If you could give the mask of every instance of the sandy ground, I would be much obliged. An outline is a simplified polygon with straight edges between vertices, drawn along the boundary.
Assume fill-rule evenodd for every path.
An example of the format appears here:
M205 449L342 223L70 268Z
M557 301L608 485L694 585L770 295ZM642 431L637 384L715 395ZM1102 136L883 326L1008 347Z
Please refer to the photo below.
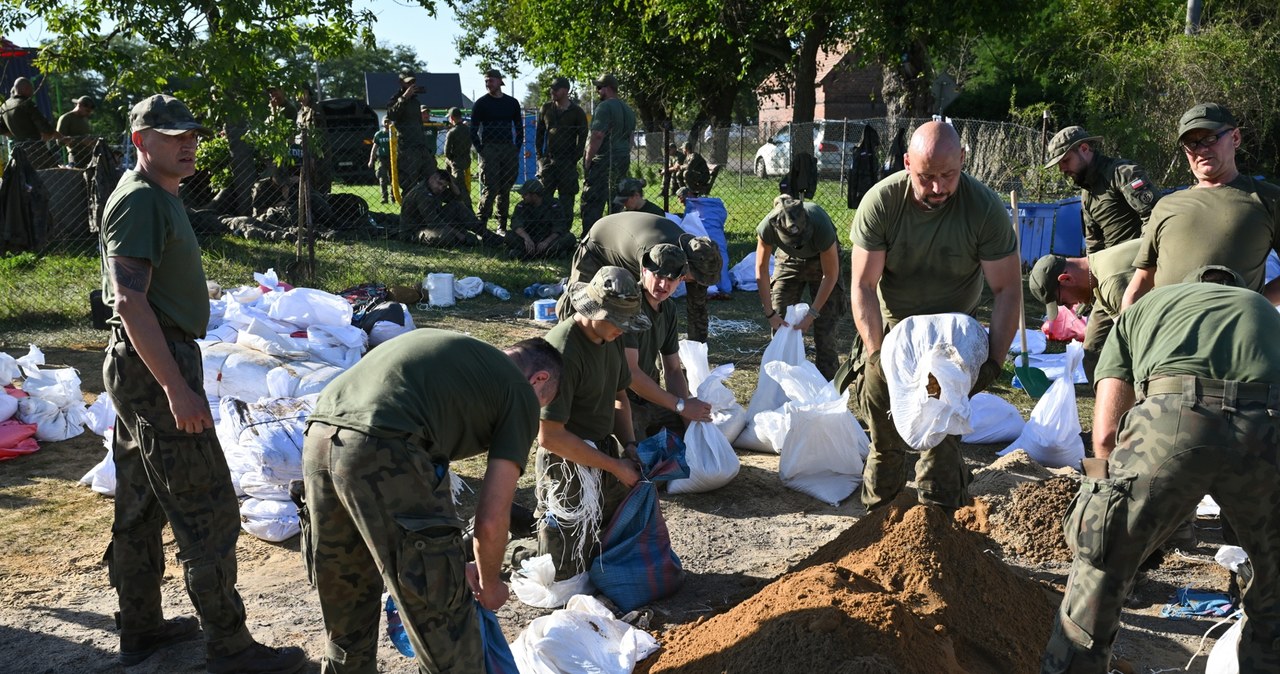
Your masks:
M47 444L37 454L0 464L0 672L91 672L124 671L115 661L118 642L112 618L116 605L101 558L109 537L112 502L76 482L104 454L100 438L88 434L65 442ZM777 456L743 453L741 474L729 485L713 493L661 497L674 546L689 575L679 594L652 605L654 633L716 614L732 607L808 557L865 513L853 498L834 508L781 485ZM1115 652L1133 663L1135 672L1181 671L1212 620L1173 621L1158 617L1160 608L1184 584L1224 592L1227 577L1211 559L1218 539L1215 520L1201 519L1198 529L1203 543L1188 556L1172 556L1135 592ZM259 640L270 645L301 645L317 670L325 646L317 599L305 579L296 537L282 544L265 543L245 534L239 541L239 586L246 605L250 629ZM198 641L164 650L128 672L201 672L204 664ZM1061 561L1032 561L1008 553L993 539L987 551L1032 579L1060 590L1069 567ZM100 353L87 351L48 351L49 366L64 364L79 368L85 391L100 391ZM167 615L192 614L170 542L166 545L165 603ZM514 598L498 614L508 639L513 639L531 620L548 612L519 604ZM417 668L385 642L380 650L380 667L387 672L415 672ZM966 457L975 469L991 462L998 447L966 445ZM517 499L532 506L532 490L522 487ZM1203 654L1188 671L1204 671Z

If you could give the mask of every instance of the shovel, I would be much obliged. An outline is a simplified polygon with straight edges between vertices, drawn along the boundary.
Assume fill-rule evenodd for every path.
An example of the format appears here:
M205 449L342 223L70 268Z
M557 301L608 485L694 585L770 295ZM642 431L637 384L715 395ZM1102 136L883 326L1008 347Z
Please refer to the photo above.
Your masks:
M1030 366L1025 323L1025 303L1020 302L1018 314L1019 318L1019 334L1021 342L1021 354L1015 361L1015 373L1024 390L1034 399L1041 398L1051 385L1050 380L1042 370ZM1010 198L1012 217L1012 224L1018 244L1017 250L1020 256L1020 231L1018 219L1018 204L1016 191L1011 191Z

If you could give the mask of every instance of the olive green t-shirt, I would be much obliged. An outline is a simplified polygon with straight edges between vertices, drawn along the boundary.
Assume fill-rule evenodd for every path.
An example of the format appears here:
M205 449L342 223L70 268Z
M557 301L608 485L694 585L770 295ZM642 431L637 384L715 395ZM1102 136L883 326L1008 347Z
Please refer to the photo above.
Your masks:
M100 232L103 277L102 284L104 303L114 308L114 289L106 271L106 260L111 257L126 257L147 260L152 268L147 297L161 326L177 328L198 339L205 335L210 315L208 293L199 244L181 200L148 180L136 171L128 171L122 177L105 205ZM120 317L113 311L109 324L123 326Z
M659 381L658 357L679 353L678 319L673 299L667 298L655 310L646 299L641 302L643 312L651 320L651 329L638 333L627 333L623 338L626 348L638 350L638 362L641 370L655 382Z
M1135 383L1157 376L1192 375L1203 378L1252 382L1280 383L1280 315L1261 294L1251 290L1210 283L1180 283L1153 289L1119 316L1102 352L1096 371L1096 380L1115 378Z
M439 460L457 460L488 452L490 458L508 459L524 469L530 448L537 434L539 405L535 392L514 362L499 349L475 338L445 330L417 329L378 346L325 387L309 420L354 430L377 437L411 436Z
M1140 245L1140 240L1133 239L1088 255L1088 259L1091 273L1097 281L1097 286L1094 290L1094 297L1098 304L1113 317L1119 314L1123 296L1133 276L1133 259Z
M60 116L57 123L57 131L67 136L80 136L92 134L92 127L87 117L72 112L68 112Z
M11 134L13 140L18 141L28 140L37 141L42 139L43 134L56 131L53 126L36 105L34 100L28 97L18 97L14 96L5 101L0 107L0 119Z
M605 136L596 155L602 159L629 157L631 141L636 125L636 118L633 110L620 99L614 98L600 102L595 108L590 127L592 132L603 132Z
M1213 188L1191 188L1166 195L1156 205L1134 262L1136 268L1155 269L1154 287L1179 283L1191 272L1205 265L1221 265L1229 267L1244 276L1247 287L1260 291L1264 287L1266 258L1271 250L1280 251L1280 187L1241 174L1227 185Z
M557 397L541 411L541 419L564 423L568 431L599 446L602 441L614 432L614 405L618 391L626 389L631 382L630 371L626 361L622 338L596 345L589 339L575 320L568 320L560 323L546 334L545 339L561 352L564 363Z
M1094 253L1126 241L1140 238L1144 227L1159 197L1158 188L1138 165L1128 160L1097 154L1087 171L1085 185L1081 191L1082 214L1087 252Z
M644 255L649 249L660 243L678 244L684 232L679 225L664 217L638 211L630 211L605 216L593 225L575 258L570 280L589 282L601 266L617 266L626 269L639 278Z
M784 240L770 222L767 216L758 225L756 231L758 238L771 247L780 249L792 258L811 259L816 257L836 243L837 235L834 225L828 214L816 203L807 201L803 203L808 223L808 228L800 245L793 245Z
M913 315L958 312L972 314L978 309L983 284L982 261L998 260L1017 253L1017 243L1009 214L1000 198L990 189L967 174L962 174L955 193L943 206L932 211L921 210L911 199L910 172L900 171L873 186L857 209L851 230L851 243L869 251L886 251L885 268L878 288L884 317L891 324Z

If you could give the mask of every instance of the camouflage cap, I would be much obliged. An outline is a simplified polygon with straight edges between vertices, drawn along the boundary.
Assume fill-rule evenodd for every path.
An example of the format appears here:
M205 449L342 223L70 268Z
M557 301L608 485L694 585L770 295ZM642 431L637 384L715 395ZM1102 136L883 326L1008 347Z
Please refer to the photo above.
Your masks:
M596 89L607 87L618 89L618 81L615 75L607 73L602 75L593 82Z
M1182 116L1179 123L1178 133L1179 139L1191 130L1206 129L1212 131L1217 131L1238 126L1234 116L1226 107L1216 103L1202 103L1194 106L1185 112Z
M416 81L416 77L415 73L411 71L406 69L401 71L399 75L399 79L401 83L408 83Z
M553 90L560 89L570 89L570 83L568 79L564 77L556 77L552 82L549 88Z
M781 238L789 242L799 242L810 229L805 208L803 201L795 199L788 195L780 195L774 198L772 210L767 214L766 219Z
M491 68L485 71L484 76L487 79L492 78L500 80L503 80L503 76L500 70Z
M697 283L707 286L714 285L719 281L723 265L723 257L721 249L708 237L695 237L687 235L681 237L680 243L686 255L689 267L689 273Z
M129 115L131 132L147 129L153 129L167 135L179 135L193 130L203 135L212 135L213 131L197 122L187 106L180 100L169 95L157 94L144 99L133 106Z
M1036 262L1028 276L1028 284L1031 294L1040 302L1045 303L1047 316L1050 321L1056 316L1058 308L1057 301L1060 288L1058 276L1065 271L1067 264L1067 257L1051 254L1042 257Z
M687 257L683 249L676 245L668 243L660 243L647 250L643 256L642 267L659 276L670 279L678 279L684 277L688 269Z
M521 195L534 194L545 194L545 189L543 184L538 178L532 178L525 181L520 187L519 192Z
M588 320L607 320L626 332L641 332L651 327L651 321L641 311L642 292L638 282L632 273L620 267L606 266L598 270L590 283L574 282L569 289L571 303L574 310Z
M1201 282L1214 283L1235 287L1243 288L1247 287L1243 277L1236 271L1226 266L1220 265L1205 265L1194 270L1183 279L1182 283L1197 283Z
M1048 161L1043 168L1051 168L1057 165L1067 153L1082 143L1088 142L1095 143L1102 140L1102 136L1090 135L1082 126L1068 126L1055 134L1048 145L1047 152Z

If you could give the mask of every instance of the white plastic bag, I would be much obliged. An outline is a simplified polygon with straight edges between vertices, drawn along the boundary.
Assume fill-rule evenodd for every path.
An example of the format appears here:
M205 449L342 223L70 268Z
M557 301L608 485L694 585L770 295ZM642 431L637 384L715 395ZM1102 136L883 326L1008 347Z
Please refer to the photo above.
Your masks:
M1021 433L1025 424L1020 412L1010 403L996 395L983 392L975 395L970 401L970 424L973 430L962 437L962 442L974 444L1007 443L1016 439Z
M279 284L278 276L274 268L270 268L264 273L253 273L253 277L258 284L263 287L269 292L274 292L283 291Z
M26 376L30 376L39 370L39 366L45 364L45 357L42 351L34 344L30 344L28 353L15 361L22 371ZM9 383L8 381L3 383Z
M1085 451L1080 435L1081 431L1075 393L1075 383L1068 378L1064 377L1054 382L1036 405L1020 436L1008 447L997 453L999 457L1018 449L1024 449L1038 463L1051 468L1077 466L1084 457ZM1073 341L1067 345L1067 372L1079 367L1083 357L1083 345Z
M728 484L739 472L740 462L730 443L730 439L714 422L692 422L687 428L684 436L686 461L689 468L689 478L671 480L668 484L668 493L696 493L710 491ZM691 386L693 377L696 373L699 383L696 389L697 397L711 406L713 419L719 414L731 419L733 409L742 410L732 393L722 383L733 371L733 364L723 365L707 373L706 344L682 339L679 349L680 358L690 376Z
M982 363L988 359L989 351L987 333L978 321L971 316L952 313L908 317L895 326L884 338L880 362L889 389L891 417L900 436L912 449L925 450L934 447L949 435L962 435L971 431L969 394Z
M864 460L869 451L869 439L848 410L849 390L837 395L834 386L823 377L814 364L805 361L796 366L774 361L764 366L765 374L779 383L790 399L780 411L765 415L764 425L781 454L779 473L784 485L812 496L831 505L836 505L850 495L861 484Z
M535 619L510 646L520 674L630 674L638 663L658 649L658 642L649 634L619 620L597 599L586 595L576 595L569 600L565 608Z
M80 479L81 483L87 485L95 492L109 496L114 496L116 487L116 475L113 456L111 431L109 428L104 440L106 448L106 456Z
M415 326L407 306L400 303L403 314L403 325L388 321L377 321L369 332L369 347L372 348L397 336L414 330Z
M42 370L33 366L27 370L27 377L23 383L22 389L30 396L44 400L62 408L77 404L83 407L83 397L80 389L81 381L76 369L64 368Z
M720 365L713 373L709 368L706 343L690 340L681 340L679 346L679 356L684 367L689 388L701 400L712 406L713 423L724 435L731 445L744 428L747 422L746 410L738 403L733 393L724 383L735 369L732 364ZM703 388L704 381L713 376L717 379L718 385L709 386L705 392Z
M1217 640L1207 658L1205 670L1205 674L1240 674L1238 649L1244 622L1244 618L1240 617Z
M739 262L730 268L730 276L735 289L745 291L756 291L758 287L756 276L756 252L752 251ZM774 258L771 254L769 262L769 273L771 278L774 270Z
M281 542L300 533L300 523L296 506L290 501L268 500L249 498L240 505L242 528L255 537L272 542Z
M267 373L284 363L280 359L235 343L221 342L201 345L205 392L210 398L218 400L225 397L234 397L253 402L270 395L267 383Z
M307 353L303 345L296 339L284 334L271 331L263 322L254 318L237 336L236 343L272 356L284 358L303 358Z
M462 299L471 299L480 295L483 290L484 282L480 277L472 276L454 280L454 293L457 298Z
M0 422L7 421L15 415L18 409L18 399L0 388Z
M6 353L0 352L0 388L11 383L22 375L21 368L16 359Z
M88 429L99 436L105 436L108 429L114 425L116 417L116 412L110 396L105 391L97 397L94 403L85 410L85 424ZM0 420L4 416L0 414Z
M350 324L333 326L312 326L307 329L307 350L317 359L344 369L349 368L357 362L367 348L368 334L360 328Z
M283 293L269 308L268 315L272 318L290 323L300 328L308 328L314 325L350 325L353 313L352 305L345 298L313 288L294 288Z
M510 580L511 589L522 603L539 608L558 608L565 605L573 595L588 594L594 591L587 571L561 581L555 581L555 569L550 553L522 560L520 569L512 573Z
M326 385L346 369L329 364L305 361L289 361L267 373L267 384L269 396L279 398L300 398L308 395L320 393Z
M53 442L61 441L80 435L84 429L84 403L69 405L62 409L51 401L31 396L19 399L18 420L26 424L35 424L37 428L35 436L37 440Z
M735 448L764 452L779 451L755 431L756 418L760 413L775 410L787 402L786 394L777 382L767 376L759 376L757 388L747 408L747 425L732 443ZM805 360L804 336L798 329L784 328L775 333L761 360L761 373L767 364L775 361L797 365ZM784 320L791 326L797 325L808 313L809 305L800 303L786 308Z

